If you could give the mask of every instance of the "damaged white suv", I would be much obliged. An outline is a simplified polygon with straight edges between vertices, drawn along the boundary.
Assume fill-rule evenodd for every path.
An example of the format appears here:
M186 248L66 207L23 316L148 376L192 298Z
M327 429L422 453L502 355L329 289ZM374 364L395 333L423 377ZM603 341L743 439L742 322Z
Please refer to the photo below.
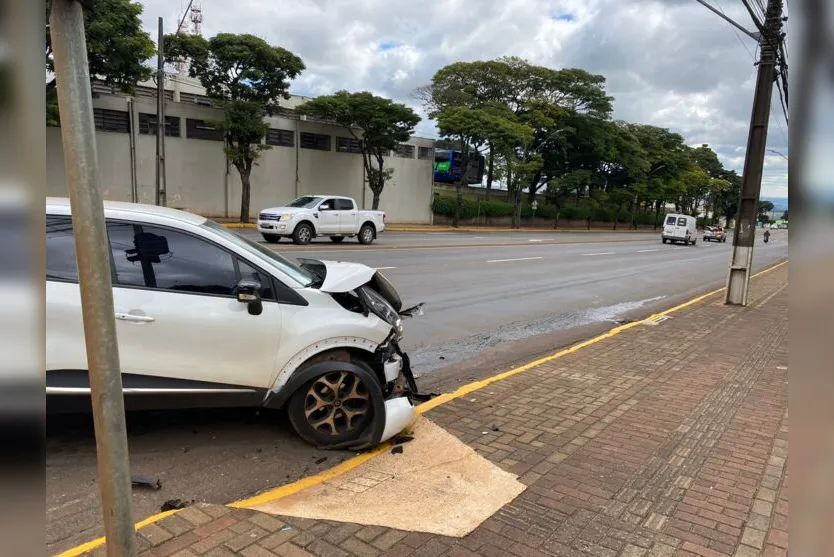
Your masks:
M205 218L178 210L127 203L104 203L111 256L111 275L125 403L128 409L181 408L215 406L245 406L286 407L293 426L303 439L322 448L365 448L391 438L409 424L414 416L413 402L419 398L407 355L398 346L403 333L402 318L420 312L420 306L402 311L400 298L390 283L374 269L358 264L301 259L299 266L259 244L246 239ZM70 206L66 199L46 199L46 387L48 412L63 412L89 406L89 383Z

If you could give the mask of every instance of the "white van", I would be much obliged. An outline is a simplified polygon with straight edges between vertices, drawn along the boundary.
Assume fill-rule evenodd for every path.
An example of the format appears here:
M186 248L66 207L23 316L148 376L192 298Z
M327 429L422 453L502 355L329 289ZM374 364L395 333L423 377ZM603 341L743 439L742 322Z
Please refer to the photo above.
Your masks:
M662 232L662 240L664 244L668 242L682 242L686 245L691 244L695 244L697 240L696 218L692 216L680 214L667 214Z

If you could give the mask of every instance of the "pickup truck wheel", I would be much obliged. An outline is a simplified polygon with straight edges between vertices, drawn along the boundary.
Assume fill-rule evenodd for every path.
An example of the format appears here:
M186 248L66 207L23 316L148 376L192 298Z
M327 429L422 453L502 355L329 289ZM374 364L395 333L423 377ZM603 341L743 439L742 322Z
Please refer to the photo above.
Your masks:
M361 227L358 236L359 242L364 245L369 245L373 243L374 237L374 230L370 225L366 224Z
M263 237L266 242L271 243L279 243L280 239L280 236L269 234L262 234Z
M662 241L663 244L667 244L668 240L665 238L663 238Z
M360 436L373 419L373 402L371 392L360 376L348 370L337 370L314 378L296 391L290 400L288 407L289 418L295 430L305 441L323 448L352 441Z
M331 242L336 243L340 243L344 240L344 236L331 236L330 238Z
M302 224L297 225L293 233L293 242L298 245L305 245L309 244L313 236L313 231L311 225L304 223L300 223Z

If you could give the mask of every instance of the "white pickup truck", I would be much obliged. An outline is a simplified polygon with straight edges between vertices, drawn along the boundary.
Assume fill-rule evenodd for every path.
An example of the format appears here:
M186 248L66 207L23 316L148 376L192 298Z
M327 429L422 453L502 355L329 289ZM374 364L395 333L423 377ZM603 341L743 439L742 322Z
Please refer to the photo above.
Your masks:
M306 245L315 237L328 236L334 244L343 241L345 237L358 237L359 242L366 245L371 244L385 228L385 212L379 211L359 210L353 198L336 196L308 195L297 198L285 206L265 209L259 213L257 226L259 231L267 242L276 243L283 237L290 237L295 244Z

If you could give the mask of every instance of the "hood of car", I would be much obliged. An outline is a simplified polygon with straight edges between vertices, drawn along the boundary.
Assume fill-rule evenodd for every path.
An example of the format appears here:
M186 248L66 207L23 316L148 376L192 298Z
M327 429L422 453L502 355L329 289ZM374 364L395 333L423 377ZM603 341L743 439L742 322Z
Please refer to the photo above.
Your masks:
M319 290L333 294L353 291L367 284L385 298L397 312L402 308L402 302L395 288L378 270L359 263L336 261L328 261L304 258L298 258L299 264L304 268L318 277L321 282Z

